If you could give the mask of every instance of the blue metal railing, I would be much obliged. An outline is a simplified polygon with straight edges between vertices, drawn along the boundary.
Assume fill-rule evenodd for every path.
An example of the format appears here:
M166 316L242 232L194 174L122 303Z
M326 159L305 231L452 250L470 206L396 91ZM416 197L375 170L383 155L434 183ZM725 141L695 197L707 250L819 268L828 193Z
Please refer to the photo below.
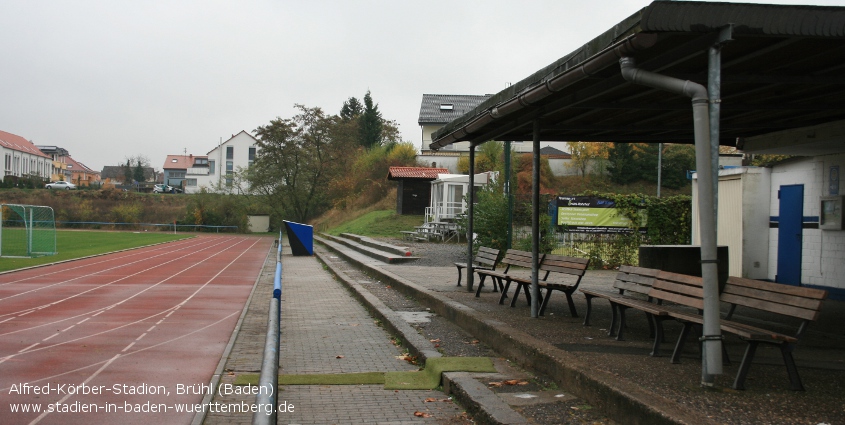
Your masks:
M253 416L253 425L276 425L277 408L278 374L280 340L281 300L282 288L281 284L282 268L281 258L282 246L282 233L280 230L276 258L273 296L270 301L269 315L261 370L259 380L259 388L268 391L259 391L256 397L257 408Z

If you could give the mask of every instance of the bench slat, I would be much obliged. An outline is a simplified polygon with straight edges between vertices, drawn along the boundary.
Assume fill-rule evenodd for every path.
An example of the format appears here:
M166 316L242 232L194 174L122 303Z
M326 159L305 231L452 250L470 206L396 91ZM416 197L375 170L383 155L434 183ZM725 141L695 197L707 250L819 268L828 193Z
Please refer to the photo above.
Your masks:
M649 296L682 305L699 309L703 309L703 298L697 298L682 294L664 291L657 288L653 288L649 293Z
M727 283L732 285L752 288L757 289L763 289L767 291L797 296L800 297L822 300L827 297L827 291L819 289L794 286L745 278L729 276Z

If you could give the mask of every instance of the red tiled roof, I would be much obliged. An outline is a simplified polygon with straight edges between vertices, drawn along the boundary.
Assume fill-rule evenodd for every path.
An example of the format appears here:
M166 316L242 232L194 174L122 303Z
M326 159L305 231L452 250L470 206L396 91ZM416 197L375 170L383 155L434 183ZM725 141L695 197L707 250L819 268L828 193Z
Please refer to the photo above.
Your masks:
M200 158L207 158L207 156L181 155L168 155L162 168L163 169L184 169L193 168L194 166L195 159Z
M6 148L23 152L43 157L50 158L49 156L45 154L32 143L20 136L0 130L0 145Z
M448 169L444 168L405 167L390 167L388 177L389 180L402 179L428 179L432 180L437 179L438 174L445 174L449 173Z

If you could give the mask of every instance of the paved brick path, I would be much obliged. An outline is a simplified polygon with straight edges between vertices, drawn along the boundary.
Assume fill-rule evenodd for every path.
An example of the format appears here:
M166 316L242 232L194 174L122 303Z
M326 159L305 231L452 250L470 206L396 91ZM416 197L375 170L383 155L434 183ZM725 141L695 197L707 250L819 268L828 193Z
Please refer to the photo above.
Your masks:
M283 278L280 365L280 374L379 372L417 370L416 366L395 358L402 352L391 343L389 334L383 330L358 302L323 267L315 257L293 257L286 251L282 258ZM448 402L425 403L426 398L445 399L445 395L438 391L400 391L384 390L382 385L322 386L285 386L278 398L279 402L294 406L293 412L279 412L277 419L278 424L397 424L436 423L463 412L460 407ZM273 265L271 259L265 266L240 332L225 367L227 371L220 382L232 382L239 373L256 373L260 367L269 298L272 292ZM205 424L251 424L251 414L217 413L206 416ZM223 403L254 402L254 396L236 397L216 394L213 401ZM425 412L430 418L415 417L414 412Z

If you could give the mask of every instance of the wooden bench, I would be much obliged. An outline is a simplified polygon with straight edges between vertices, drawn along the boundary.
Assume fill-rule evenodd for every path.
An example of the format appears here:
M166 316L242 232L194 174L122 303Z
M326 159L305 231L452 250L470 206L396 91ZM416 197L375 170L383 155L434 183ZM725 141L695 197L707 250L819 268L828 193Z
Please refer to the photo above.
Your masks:
M615 336L617 340L624 340L623 332L625 328L625 311L631 307L645 312L648 320L651 337L655 337L655 327L653 316L661 317L667 314L666 310L655 303L648 297L648 293L651 289L656 276L660 271L656 269L645 268L623 265L619 269L613 285L615 292L585 289L580 290L586 297L587 310L585 315L584 326L589 326L592 312L592 298L608 299L611 307L611 323L608 329L608 336ZM652 355L658 354L652 351Z
M497 292L497 288L502 291L499 302L499 304L503 304L506 293L506 287L503 281L511 282L509 281L517 276L514 275L515 270L511 270L511 267L531 268L533 253L514 249L508 249L499 264L505 264L505 269L500 271L496 270L478 270L477 273L480 278L478 287L476 291L476 297L480 296L481 290L487 277L490 277L493 282L493 292ZM540 254L538 261L542 260L544 254Z
M759 344L770 344L779 347L789 377L791 390L804 391L792 354L810 322L817 320L823 301L827 296L827 291L735 277L730 276L720 296L720 301L731 305L729 312L720 322L722 332L734 334L747 343L746 349L732 388L740 390L745 388L744 383ZM738 306L768 313L773 313L786 318L798 319L797 330L788 334L762 328L757 324L744 323L732 319ZM691 328L704 324L701 315L690 315L677 312L669 312L671 317L683 323L684 327L679 337L672 358L673 363L679 362L680 353ZM783 328L789 327L785 322L777 324Z
M472 270L495 270L499 261L498 257L499 257L500 250L481 246L478 250L472 260ZM455 262L458 272L458 279L457 286L461 286L462 274L462 269L467 268L467 263L463 262Z
M401 231L399 232L403 235L403 239L410 241L414 241L415 240L417 236L417 232L415 231Z
M561 291L566 295L568 304L572 317L577 317L577 312L571 295L577 288L589 264L588 259L551 254L546 254L539 265L539 272L543 274L542 280L538 277L538 285L541 289L545 289L545 295L538 301L542 302L539 315L543 315L548 304L552 291ZM530 306L531 300L529 290L531 279L522 277L515 277L508 279L503 291L503 295L507 292L510 282L517 282L517 287L510 304L514 306L521 290L523 290Z

